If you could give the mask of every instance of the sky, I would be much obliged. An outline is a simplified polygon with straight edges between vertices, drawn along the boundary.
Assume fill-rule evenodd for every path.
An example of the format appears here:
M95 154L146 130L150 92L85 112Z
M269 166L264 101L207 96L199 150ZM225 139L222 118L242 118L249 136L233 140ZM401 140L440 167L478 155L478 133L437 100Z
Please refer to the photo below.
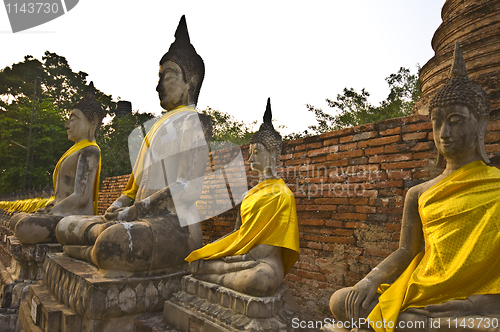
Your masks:
M283 133L300 132L315 124L314 115L307 111L306 103L329 111L325 98L334 99L348 86L360 91L364 87L370 94L369 102L376 105L387 97L389 90L385 78L403 66L416 73L418 65L423 66L434 54L431 45L433 34L441 23L441 8L446 0L313 0L309 1L281 0L251 1L217 0L152 1L110 0L80 0L74 8L62 16L39 26L16 33L12 33L5 7L0 8L0 69L24 60L24 55L31 55L40 60L46 50L66 58L74 72L83 71L89 74L88 82L93 81L97 89L118 99L131 101L133 110L158 114L162 111L155 88L158 82L159 61L174 40L174 33L181 16L185 15L192 44L205 62L206 73L198 102L198 109L202 110L210 107L230 114L247 124L257 121L261 123L267 100L270 96L275 125L284 125Z

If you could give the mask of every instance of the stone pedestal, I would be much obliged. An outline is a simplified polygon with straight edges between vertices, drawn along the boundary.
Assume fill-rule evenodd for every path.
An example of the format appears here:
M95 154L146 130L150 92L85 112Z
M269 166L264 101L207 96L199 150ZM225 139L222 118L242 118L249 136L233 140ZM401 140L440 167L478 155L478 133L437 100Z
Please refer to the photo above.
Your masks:
M162 311L164 301L180 290L181 279L187 272L173 269L160 276L111 278L102 275L96 267L86 262L74 259L62 253L47 255L43 268L43 280L36 285L30 287L30 293L28 299L21 304L20 317L23 327L23 331L52 332L64 331L79 332L110 332L114 331L129 332L134 331L134 320L145 313Z
M187 276L182 279L182 291L175 294L173 298L165 302L164 311L164 318L165 322L184 332L193 331L214 332L218 331L222 332L247 331L292 331L291 324L292 320L297 314L296 303L290 291L286 285L282 284L273 296L265 297L252 297L221 286L196 279L192 276Z
M2 250L11 255L11 260L7 268L3 263L0 272L0 287L1 301L0 320L0 326L4 326L7 321L9 327L0 331L13 332L19 330L21 326L17 326L18 311L21 301L27 297L30 284L31 285L42 279L42 266L47 253L58 252L62 251L62 247L56 243L47 243L26 245L19 242L15 236L4 236L5 241L2 246Z

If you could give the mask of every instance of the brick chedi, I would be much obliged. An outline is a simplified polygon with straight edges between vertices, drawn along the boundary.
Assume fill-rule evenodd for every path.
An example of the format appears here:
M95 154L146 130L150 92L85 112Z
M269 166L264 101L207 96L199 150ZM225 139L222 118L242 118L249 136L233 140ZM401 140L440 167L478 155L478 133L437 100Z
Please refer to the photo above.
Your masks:
M462 48L469 76L488 93L491 103L491 116L500 117L500 82L498 78L500 73L500 0L447 0L443 6L441 15L443 21L434 34L431 45L436 54L422 67L420 75L422 94L420 101L416 105L412 113L417 113L427 115L429 103L433 95L447 80L455 43L458 39Z

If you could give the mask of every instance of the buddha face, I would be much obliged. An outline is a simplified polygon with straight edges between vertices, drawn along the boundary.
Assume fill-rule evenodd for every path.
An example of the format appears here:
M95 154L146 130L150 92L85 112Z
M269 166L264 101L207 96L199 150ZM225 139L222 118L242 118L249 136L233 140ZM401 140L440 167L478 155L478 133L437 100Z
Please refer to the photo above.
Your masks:
M166 110L169 111L181 105L188 105L189 99L188 101L189 84L185 82L183 73L179 65L172 61L167 61L160 66L159 75L159 82L156 89L159 96L161 107Z
M259 143L252 143L249 147L250 156L249 159L251 169L260 173L260 174L264 174L266 171L271 172L271 153L267 150L263 144Z
M73 109L70 114L69 118L65 126L67 130L68 135L68 139L74 142L78 142L84 139L94 139L95 125L90 122L82 111L78 109Z
M456 104L437 108L432 111L431 119L433 128L434 140L436 146L439 152L446 158L450 158L454 159L463 158L474 156L477 152L478 136L478 120L469 109L468 106Z

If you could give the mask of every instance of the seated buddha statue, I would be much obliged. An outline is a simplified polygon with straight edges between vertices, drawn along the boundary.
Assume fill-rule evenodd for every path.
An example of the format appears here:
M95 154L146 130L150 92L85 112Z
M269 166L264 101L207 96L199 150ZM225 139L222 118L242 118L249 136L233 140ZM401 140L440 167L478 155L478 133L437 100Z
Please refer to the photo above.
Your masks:
M409 189L405 199L399 248L385 259L352 288L344 288L334 293L330 300L330 307L337 320L345 321L362 318L370 322L370 327L377 331L393 331L396 326L398 331L416 331L412 322L425 322L422 331L430 331L432 322L439 319L441 329L450 331L449 322L465 320L471 330L480 330L480 321L487 321L485 316L500 316L500 214L500 170L486 165L489 161L485 151L484 141L489 117L489 100L485 91L468 77L461 49L457 41L449 80L435 95L431 101L429 109L435 145L438 152L438 166L446 158L446 166L442 174L433 179ZM433 324L432 331L440 331ZM390 284L385 283L391 279L395 281ZM422 240L425 246L421 250Z
M61 220L56 230L57 239L66 254L74 258L85 260L95 265L105 274L116 276L161 274L173 266L187 263L183 260L190 252L202 246L202 232L196 202L200 196L209 155L208 143L211 139L211 122L209 117L198 113L195 109L204 75L204 62L190 42L184 15L180 21L175 34L175 40L160 61L158 92L161 106L167 111L151 127L143 140L125 191L107 210L105 216L71 216Z
M257 172L259 177L259 183L246 194L240 206L239 215L234 232L191 253L186 259L190 264L190 271L196 278L223 286L251 296L270 296L277 290L286 274L298 259L300 254L299 247L298 226L294 196L283 180L276 177L276 167L281 155L282 141L281 136L275 131L271 122L271 113L270 100L268 100L264 121L259 130L252 136L249 149L250 153L249 160L251 169Z
M58 222L63 218L70 215L92 215L97 214L97 210L100 169L101 165L100 150L95 141L96 136L101 124L104 114L101 106L96 99L94 87L92 81L87 88L84 97L72 107L66 127L68 134L68 139L76 143L70 149L65 152L56 165L53 174L53 185L55 189L55 198L48 204L34 213L20 213L13 215L8 225L18 240L24 244L56 242L55 230Z

